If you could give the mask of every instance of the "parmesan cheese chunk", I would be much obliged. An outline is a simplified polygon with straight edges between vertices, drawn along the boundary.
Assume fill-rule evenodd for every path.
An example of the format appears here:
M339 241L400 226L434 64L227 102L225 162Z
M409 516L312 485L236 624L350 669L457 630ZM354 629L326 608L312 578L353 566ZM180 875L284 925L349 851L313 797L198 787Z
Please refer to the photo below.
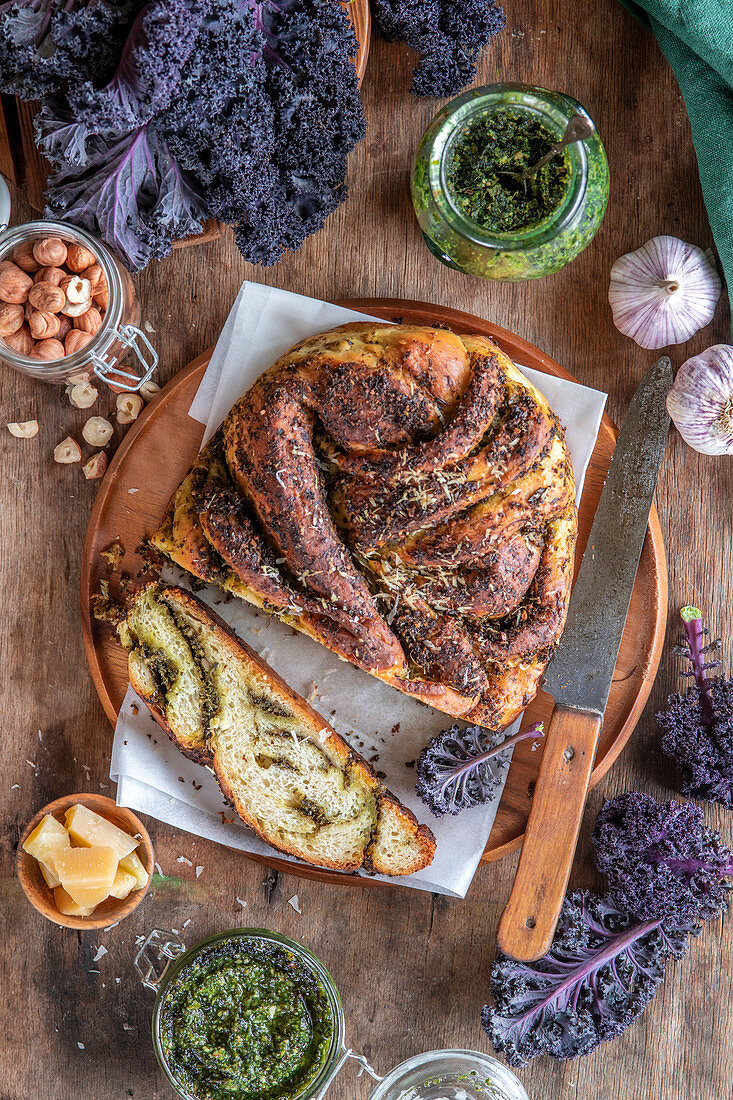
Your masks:
M118 866L118 855L114 848L107 846L94 846L83 848L70 848L56 859L55 869L62 886L77 904L84 907L95 906L107 898L113 886Z
M144 888L147 884L149 876L145 868L138 855L133 852L119 860L119 870L134 875L138 889Z
M133 837L84 805L78 804L69 809L66 814L66 827L73 843L83 847L101 846L114 848L119 860L134 851L139 843Z
M58 885L54 890L54 899L56 907L61 914L69 916L76 916L85 917L90 915L93 911L94 906L82 906L75 902L62 886Z
M56 858L70 848L69 836L65 827L51 815L47 813L39 824L26 840L23 845L24 850L40 862L42 875L51 889L59 885L59 878L55 866Z
M121 900L127 897L132 890L137 888L137 881L134 875L118 868L112 887L109 892L111 897Z

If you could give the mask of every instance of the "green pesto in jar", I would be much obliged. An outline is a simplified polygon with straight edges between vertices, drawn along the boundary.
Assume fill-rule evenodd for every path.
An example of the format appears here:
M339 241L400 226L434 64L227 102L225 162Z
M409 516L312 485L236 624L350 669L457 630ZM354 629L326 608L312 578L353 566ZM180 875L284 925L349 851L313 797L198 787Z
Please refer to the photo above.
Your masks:
M161 1047L170 1072L183 1091L201 1100L291 1100L316 1078L326 1059L334 1031L334 1021L325 987L299 958L282 946L232 937L203 950L177 973L165 990L160 1011Z
M546 126L526 112L518 112L505 109L486 114L471 122L457 138L447 167L446 180L453 202L462 214L490 232L506 233L519 232L539 225L559 207L567 191L570 178L570 163L565 151L559 152L530 179L519 181L506 174L530 168L545 156L558 139Z

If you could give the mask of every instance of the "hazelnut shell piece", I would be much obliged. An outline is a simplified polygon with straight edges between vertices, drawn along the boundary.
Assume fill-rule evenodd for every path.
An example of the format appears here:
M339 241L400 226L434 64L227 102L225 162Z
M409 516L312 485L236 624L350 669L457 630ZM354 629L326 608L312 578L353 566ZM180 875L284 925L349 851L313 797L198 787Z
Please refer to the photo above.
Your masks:
M103 446L107 444L111 438L114 430L112 425L106 418L99 416L92 416L86 422L82 430L82 434L85 441L94 446Z
M81 450L78 444L73 438L67 436L64 440L55 447L53 455L54 461L60 464L69 464L81 461Z

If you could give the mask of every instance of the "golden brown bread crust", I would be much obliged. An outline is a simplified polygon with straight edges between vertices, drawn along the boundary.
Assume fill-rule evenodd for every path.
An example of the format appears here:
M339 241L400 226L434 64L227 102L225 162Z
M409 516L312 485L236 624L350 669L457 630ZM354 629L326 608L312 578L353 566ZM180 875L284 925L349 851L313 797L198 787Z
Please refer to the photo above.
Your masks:
M435 838L428 827L420 824L410 810L382 785L371 766L338 735L336 731L212 610L185 589L151 582L136 596L120 631L121 640L130 651L128 662L131 683L159 725L186 756L198 763L212 768L223 793L243 821L268 843L279 851L337 870L352 871L362 866L367 870L392 875L413 873L429 865L436 849ZM240 798L229 774L219 757L215 744L203 739L200 747L194 747L170 726L167 715L165 701L145 676L146 665L140 656L140 640L136 635L133 616L135 602L151 598L165 606L183 610L206 629L216 633L218 647L247 668L251 684L253 673L267 689L297 717L299 738L311 738L331 754L352 777L356 772L376 800L378 822L386 812L399 820L404 839L401 868L397 870L386 862L375 835L367 845L360 860L349 863L334 859L307 860L303 852L283 844L274 829L265 827L256 814L256 808ZM150 656L150 643L145 648Z
M184 568L270 610L358 666L442 711L496 728L506 727L530 700L565 624L577 526L573 475L561 427L544 398L490 339L422 327L356 323L304 340L279 359L236 404L173 499L168 517L152 542Z

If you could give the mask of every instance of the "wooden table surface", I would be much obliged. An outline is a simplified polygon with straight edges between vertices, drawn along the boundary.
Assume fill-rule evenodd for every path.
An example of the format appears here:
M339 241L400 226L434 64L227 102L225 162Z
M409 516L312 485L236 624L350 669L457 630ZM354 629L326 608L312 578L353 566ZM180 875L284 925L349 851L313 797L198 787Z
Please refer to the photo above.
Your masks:
M76 934L48 924L29 907L14 876L14 844L27 819L47 800L80 789L112 793L108 772L112 733L95 695L82 650L78 602L81 546L96 484L51 460L52 448L68 433L78 434L86 414L71 409L62 391L5 371L2 377L2 421L39 419L41 433L30 443L1 434L0 533L2 552L3 813L1 989L9 1011L4 1012L0 1099L171 1098L156 1065L149 1036L152 999L132 974L135 938L156 926L183 929L188 943L230 926L265 926L295 936L324 959L342 991L349 1042L383 1072L416 1051L452 1046L491 1050L478 1018L487 995L497 922L511 886L516 856L481 869L464 902L402 888L349 889L282 875L267 889L264 867L207 842L147 819L163 874L133 916L111 932ZM419 298L482 314L539 345L586 383L609 390L609 413L620 421L636 385L654 357L614 331L606 296L612 260L658 233L672 233L707 248L711 243L685 109L674 79L652 38L613 0L559 5L553 0L506 1L508 27L482 59L480 82L515 78L571 93L591 111L606 144L613 178L609 211L596 239L582 256L555 277L525 284L492 284L442 268L423 245L410 206L407 183L411 152L438 104L409 96L410 53L375 40L363 91L369 132L349 164L350 197L318 236L273 269L254 269L242 261L229 235L154 263L138 280L145 315L154 327L164 381L215 340L242 279L249 278L323 298L382 295ZM687 959L672 966L653 1004L621 1039L574 1063L538 1061L519 1073L532 1100L706 1100L730 1095L733 1055L729 1023L733 926L714 920L692 944ZM733 590L730 502L733 497L732 460L699 456L672 433L656 496L669 560L670 617L686 602L703 607L713 631L726 634L730 661ZM571 885L601 886L592 864L588 832L604 798L635 787L666 799L679 793L677 775L660 751L654 713L676 686L677 660L667 653L646 712L622 758L591 797ZM676 367L694 351L728 339L728 308L721 302L712 325L672 355ZM335 1100L365 1100L370 1084L347 1068L329 1094ZM726 811L706 806L706 820L732 841L733 823ZM25 220L29 212L16 195L13 221ZM301 915L287 903L297 892Z

